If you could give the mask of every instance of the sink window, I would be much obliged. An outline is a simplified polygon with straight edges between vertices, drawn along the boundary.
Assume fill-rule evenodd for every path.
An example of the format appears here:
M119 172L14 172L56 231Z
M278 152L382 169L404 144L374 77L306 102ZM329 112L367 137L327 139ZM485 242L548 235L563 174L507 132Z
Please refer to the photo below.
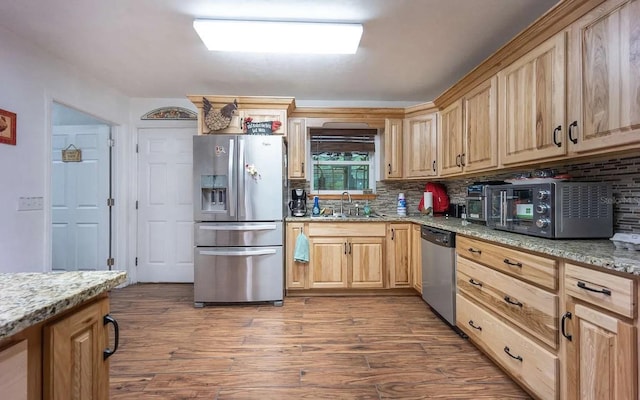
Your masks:
M375 188L374 162L375 158L375 136L377 132L375 129L315 129L310 129L311 137L310 150L312 163L311 168L311 192L325 194L341 193L346 190L352 193L361 193Z

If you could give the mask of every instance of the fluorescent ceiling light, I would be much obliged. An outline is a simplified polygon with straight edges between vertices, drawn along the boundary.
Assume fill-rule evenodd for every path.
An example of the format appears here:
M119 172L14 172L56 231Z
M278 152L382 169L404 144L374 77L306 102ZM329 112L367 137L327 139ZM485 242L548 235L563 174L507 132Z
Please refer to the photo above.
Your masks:
M304 22L249 21L229 20L196 19L193 24L194 28L208 49L212 51L221 51L275 53L356 54L362 33L362 24L356 24Z

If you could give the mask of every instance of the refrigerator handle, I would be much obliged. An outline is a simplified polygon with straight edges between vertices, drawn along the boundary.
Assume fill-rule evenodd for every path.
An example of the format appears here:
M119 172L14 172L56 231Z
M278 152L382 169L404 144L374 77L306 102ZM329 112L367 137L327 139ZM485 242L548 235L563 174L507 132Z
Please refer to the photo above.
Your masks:
M237 193L238 199L238 214L239 218L244 218L246 215L246 203L245 194L246 176L247 174L245 170L245 141L242 137L238 139L239 145L239 157L238 168L239 180Z
M235 191L235 173L234 168L235 148L235 144L234 139L230 139L229 142L228 165L228 191L226 200L228 204L229 215L234 218L236 211L237 197Z
M199 253L200 255L211 256L239 256L243 257L248 256L256 256L276 254L276 249L258 249L256 250L200 250Z
M255 231L270 230L274 230L278 227L274 224L268 224L264 225L203 225L199 226L199 230L224 231Z

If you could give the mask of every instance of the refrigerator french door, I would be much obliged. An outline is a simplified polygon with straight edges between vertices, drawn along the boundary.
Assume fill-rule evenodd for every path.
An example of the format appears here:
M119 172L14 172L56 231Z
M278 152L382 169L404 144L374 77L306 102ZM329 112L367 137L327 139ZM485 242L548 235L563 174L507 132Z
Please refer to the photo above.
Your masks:
M194 215L195 224L194 241L194 306L201 307L208 303L272 302L277 305L282 305L284 294L283 218L285 211L284 194L285 190L284 145L282 136L224 135L194 136L193 144L194 158Z

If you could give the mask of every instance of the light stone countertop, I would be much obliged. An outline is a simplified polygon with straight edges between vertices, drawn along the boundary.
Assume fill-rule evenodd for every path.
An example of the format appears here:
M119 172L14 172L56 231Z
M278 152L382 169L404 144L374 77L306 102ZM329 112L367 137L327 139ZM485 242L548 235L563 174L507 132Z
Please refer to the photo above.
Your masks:
M0 340L6 338L40 322L49 319L123 283L126 278L126 271L74 271L68 272L34 273L0 273Z
M640 251L626 250L618 250L609 239L597 240L583 239L565 240L554 240L491 229L483 225L470 223L464 226L460 218L444 217L428 217L420 215L412 215L405 217L393 215L384 215L376 218L351 217L347 218L317 217L287 217L285 222L400 222L416 223L451 231L467 237L481 239L511 246L525 250L599 267L608 270L612 270L633 275L640 279Z

